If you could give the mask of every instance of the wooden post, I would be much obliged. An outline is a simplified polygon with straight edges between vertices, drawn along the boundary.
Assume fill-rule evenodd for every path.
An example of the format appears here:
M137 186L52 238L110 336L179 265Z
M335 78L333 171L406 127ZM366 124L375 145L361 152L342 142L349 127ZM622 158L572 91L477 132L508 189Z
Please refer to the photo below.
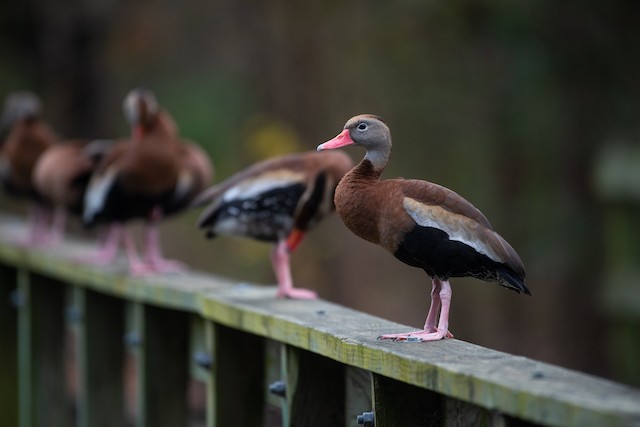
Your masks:
M264 420L263 427L280 427L284 425L283 415L286 404L285 396L281 396L275 393L271 390L271 386L274 386L283 380L283 370L281 367L281 348L285 347L277 341L265 340L265 359L264 363L265 367L264 382Z
M356 367L345 366L345 427L357 427L357 416L365 412L369 412L373 410L371 373Z
M601 296L600 300L604 310L610 318L608 351L614 376L632 385L640 386L640 333L640 290L640 270L638 263L640 256L640 242L638 238L640 231L640 173L640 149L635 141L630 141L625 144L610 144L603 147L596 164L594 184L597 192L604 203L604 264L607 271L600 287Z
M208 391L211 401L210 413L207 418L214 421L207 425L220 426L248 427L263 425L264 395L264 362L265 346L263 338L219 325L210 323L208 330L213 347L213 366Z
M77 426L110 426L125 425L125 417L123 387L123 368L124 352L123 348L124 314L124 304L121 300L77 287L72 287L72 304L67 307L67 320L73 327L75 334L75 347L79 384L77 404Z
M17 338L16 334L17 328L17 313L16 306L19 302L19 296L16 292L16 270L0 264L0 382L0 421L7 426L13 426L18 425L18 377Z
M132 316L133 331L137 334L137 342L129 342L133 347L137 363L137 416L136 425L142 427L156 427L185 425L188 419L187 388L189 375L188 350L189 325L187 313L138 303L131 303L128 316Z
M406 384L377 374L373 374L374 409L375 415L375 427L384 427L421 426L442 425L444 418L443 409L443 397L433 392Z
M344 366L341 364L313 353L286 345L286 356L285 360L286 372L286 398L288 410L288 425L295 427L333 426L345 425L345 395Z
M39 426L66 427L72 424L72 410L67 392L64 359L64 347L65 331L63 314L65 286L52 280L31 274L22 269L18 271L18 285L23 301L19 308L19 318L18 322L19 372L20 427Z

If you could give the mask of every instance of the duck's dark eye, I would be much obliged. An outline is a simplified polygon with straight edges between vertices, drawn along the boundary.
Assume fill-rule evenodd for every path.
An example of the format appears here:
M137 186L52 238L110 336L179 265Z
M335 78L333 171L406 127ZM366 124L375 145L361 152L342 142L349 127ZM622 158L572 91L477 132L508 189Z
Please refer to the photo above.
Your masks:
M359 123L357 127L358 130L362 131L366 130L368 126L367 125L366 123Z

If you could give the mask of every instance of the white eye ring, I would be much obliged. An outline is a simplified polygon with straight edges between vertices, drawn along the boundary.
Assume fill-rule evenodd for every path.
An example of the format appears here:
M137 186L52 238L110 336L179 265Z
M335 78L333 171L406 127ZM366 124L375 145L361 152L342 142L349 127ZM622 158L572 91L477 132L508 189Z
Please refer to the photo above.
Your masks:
M359 123L357 127L358 130L361 131L365 131L367 128L368 127L366 123Z

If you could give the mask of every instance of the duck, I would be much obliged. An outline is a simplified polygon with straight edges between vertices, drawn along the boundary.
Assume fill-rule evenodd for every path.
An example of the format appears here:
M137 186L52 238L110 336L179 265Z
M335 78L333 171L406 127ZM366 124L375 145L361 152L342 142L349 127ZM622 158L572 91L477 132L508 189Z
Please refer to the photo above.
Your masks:
M83 223L89 227L99 224L108 224L108 230L102 249L84 261L96 264L106 264L111 262L117 253L119 245L123 244L129 260L129 272L134 275L158 274L183 271L186 267L183 263L163 258L158 227L165 217L184 211L190 204L193 198L212 183L214 168L206 152L194 142L181 139L177 125L168 111L160 107L154 92L145 88L138 88L129 92L123 102L124 114L132 129L132 136L114 145L99 163L89 182L84 198ZM145 225L145 258L140 258L132 235L125 225L134 220L142 220Z
M67 219L70 214L78 217L82 215L84 195L90 179L100 160L116 142L115 140L97 140L75 139L60 142L49 147L41 155L34 166L32 179L34 187L42 201L53 213L49 235L49 245L55 245L62 240Z
M41 155L50 147L59 142L59 137L53 129L42 116L43 108L42 100L34 93L27 91L17 91L9 93L6 97L0 121L2 132L5 136L0 147L0 182L5 192L12 197L29 201L29 214L26 236L19 238L17 243L24 246L31 247L46 245L49 240L48 226L51 220L51 212L44 203L33 182L33 173L36 163Z
M470 277L498 284L517 293L531 294L525 283L525 269L521 258L509 243L494 230L485 215L471 203L455 192L438 184L416 179L380 179L391 156L392 142L390 129L378 115L364 114L350 118L336 137L318 146L317 151L330 150L352 145L365 148L365 157L338 184L335 194L336 211L346 227L359 237L383 248L407 265L423 269L432 280L431 304L422 330L382 335L377 338L413 342L434 341L454 337L449 330L449 317L452 292L449 279L453 277Z
M206 237L211 238L220 235L254 239L274 244L271 253L271 264L278 282L276 294L278 298L303 299L317 299L317 293L311 290L294 287L291 273L290 256L299 246L305 236L335 209L333 199L335 188L343 175L353 167L353 160L343 152L325 152L308 151L272 157L254 164L205 191L195 199L194 206L208 205L199 216L198 227L206 230Z

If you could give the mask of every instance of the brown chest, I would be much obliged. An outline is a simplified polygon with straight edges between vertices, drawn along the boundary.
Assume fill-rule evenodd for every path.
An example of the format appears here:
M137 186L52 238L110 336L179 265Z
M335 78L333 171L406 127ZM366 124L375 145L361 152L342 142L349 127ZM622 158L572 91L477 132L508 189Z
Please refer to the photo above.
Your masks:
M363 182L344 180L337 187L335 200L336 209L346 226L359 237L381 246L393 254L407 232L415 225L404 209L402 203L402 193L396 186L388 185L385 181Z

